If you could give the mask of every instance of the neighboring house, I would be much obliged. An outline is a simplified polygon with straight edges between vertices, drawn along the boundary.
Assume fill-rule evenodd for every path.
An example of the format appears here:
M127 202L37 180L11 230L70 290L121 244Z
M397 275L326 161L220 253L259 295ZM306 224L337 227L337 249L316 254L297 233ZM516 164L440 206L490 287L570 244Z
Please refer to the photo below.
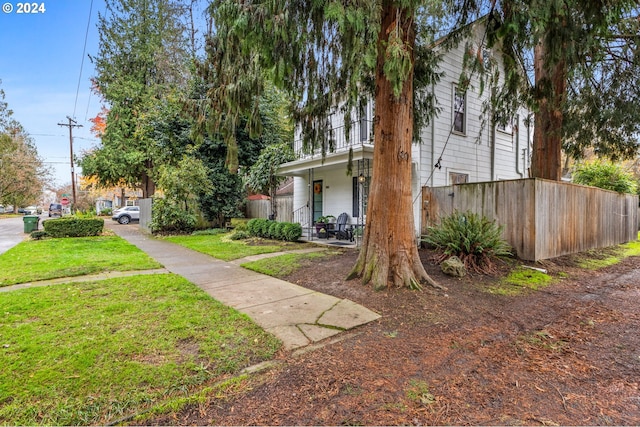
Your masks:
M420 144L414 144L412 151L413 170L412 187L414 198L414 220L417 234L421 227L421 191L424 186L434 187L460 183L526 178L529 165L533 129L527 125L530 114L523 107L507 126L493 125L489 112L483 112L482 104L486 100L488 89L480 95L480 81L477 75L472 76L466 94L460 91L458 84L466 51L480 52L486 62L489 57L494 66L503 67L500 50L489 50L482 46L484 26L477 22L470 40L444 54L439 66L443 76L433 88L441 112L421 131ZM293 219L309 229L320 216L333 215L337 217L342 212L349 213L351 225L366 224L366 211L369 179L372 171L374 106L370 103L363 116L352 124L348 142L341 113L330 117L332 129L328 139L333 141L334 149L323 158L320 152L304 153L299 140L294 143L297 160L281 165L278 174L294 177ZM352 176L346 174L350 155L352 149Z

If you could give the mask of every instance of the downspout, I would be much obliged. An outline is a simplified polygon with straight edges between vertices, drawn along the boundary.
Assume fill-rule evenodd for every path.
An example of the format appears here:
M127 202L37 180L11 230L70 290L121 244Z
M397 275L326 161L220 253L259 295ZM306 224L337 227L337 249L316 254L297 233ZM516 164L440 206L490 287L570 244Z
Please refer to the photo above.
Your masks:
M496 123L494 117L493 108L492 110L492 117L491 121L492 125L492 129L490 135L491 141L491 160L490 164L491 172L491 181L496 181L495 168L496 146Z
M432 160L435 160L435 117L431 117L431 157L430 168L434 168L435 162ZM429 182L430 187L434 187L434 181L435 169L433 169L433 173L429 173L430 177L429 176L430 184ZM435 100L435 83L432 82L432 96Z
M520 134L519 130L520 128L519 115L517 115L516 133L515 138L515 146L516 144L515 153L516 169L516 173L523 179L524 175L523 171L521 171L519 159L520 154L520 140L519 136Z
M525 170L527 170L529 165L529 160L531 155L530 151L531 147L531 129L532 115L529 111L529 113L527 116L526 122L527 130L527 145L525 149L523 149L523 154L525 154L525 158L523 160L523 164L525 168ZM530 173L527 173L527 177L530 177Z
M309 175L308 178L307 210L308 219L307 224L308 228L307 232L310 240L313 241L313 205L312 207L313 201L313 168L310 168L308 172Z

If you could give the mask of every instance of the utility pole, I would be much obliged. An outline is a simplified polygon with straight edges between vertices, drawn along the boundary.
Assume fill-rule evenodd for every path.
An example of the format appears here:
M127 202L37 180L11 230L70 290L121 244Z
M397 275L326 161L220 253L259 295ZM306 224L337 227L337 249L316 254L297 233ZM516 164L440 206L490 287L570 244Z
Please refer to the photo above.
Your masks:
M75 127L82 127L82 125L78 125L76 121L67 116L68 123L58 123L59 126L64 126L68 127L69 131L70 156L71 175L72 189L72 209L75 210L76 202L76 189L74 169L73 146L73 142L72 129Z

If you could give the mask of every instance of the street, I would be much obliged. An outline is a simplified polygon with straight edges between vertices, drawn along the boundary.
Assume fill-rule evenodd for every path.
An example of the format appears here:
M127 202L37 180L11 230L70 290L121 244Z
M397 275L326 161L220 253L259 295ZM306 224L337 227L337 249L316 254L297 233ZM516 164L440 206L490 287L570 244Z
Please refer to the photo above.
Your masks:
M22 217L13 217L11 218L0 218L0 254L5 252L25 239L29 235L24 233L24 225Z

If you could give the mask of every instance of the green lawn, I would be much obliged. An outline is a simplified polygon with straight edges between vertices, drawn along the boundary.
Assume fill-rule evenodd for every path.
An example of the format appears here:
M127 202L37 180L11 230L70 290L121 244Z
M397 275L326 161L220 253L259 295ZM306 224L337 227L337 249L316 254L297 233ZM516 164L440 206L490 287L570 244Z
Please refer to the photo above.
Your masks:
M247 317L218 303L195 286L178 276L167 274L136 276L92 282L65 284L0 293L0 415L0 425L103 425L156 406L185 399L192 391L210 387L227 374L237 374L242 368L273 357L280 345L278 341L251 322Z
M224 234L207 235L171 236L165 238L166 240L209 255L222 260L229 261L254 255L306 248L310 244L304 243L265 240L259 239L237 240L231 240L229 232Z
M64 277L78 276L108 271L123 271L153 269L162 266L135 246L116 236L97 236L99 237L46 239L42 240L27 240L10 249L0 256L0 287L20 283Z
M292 273L302 266L302 263L315 259L338 253L337 251L323 250L325 251L299 254L295 253L279 255L274 257L255 261L252 261L241 264L242 267L264 274L276 277L282 277Z

